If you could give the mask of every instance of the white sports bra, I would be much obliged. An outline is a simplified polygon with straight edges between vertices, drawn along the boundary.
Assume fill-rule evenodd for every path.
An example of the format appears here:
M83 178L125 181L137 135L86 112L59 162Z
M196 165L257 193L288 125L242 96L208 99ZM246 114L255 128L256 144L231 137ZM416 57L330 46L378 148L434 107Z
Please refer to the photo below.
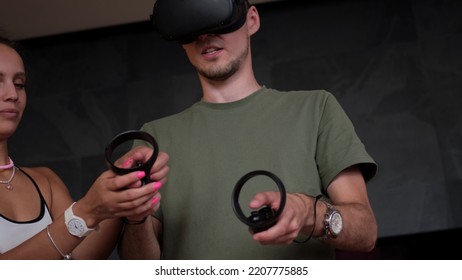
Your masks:
M18 169L22 172L31 180L35 187L39 195L40 199L41 206L40 213L37 218L29 221L22 221L20 222L9 219L0 214L0 253L2 254L15 247L32 237L44 229L48 225L52 223L52 219L45 201L34 179L22 170Z

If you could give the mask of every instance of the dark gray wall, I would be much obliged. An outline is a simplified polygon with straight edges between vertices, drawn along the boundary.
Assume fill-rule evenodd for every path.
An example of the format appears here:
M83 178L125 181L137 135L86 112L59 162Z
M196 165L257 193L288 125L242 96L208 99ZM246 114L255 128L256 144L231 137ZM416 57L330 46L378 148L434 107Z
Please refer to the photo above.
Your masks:
M258 6L263 27L253 39L254 66L258 80L267 86L284 90L324 88L334 93L353 121L368 150L379 164L378 176L368 185L371 201L378 220L380 237L385 237L462 227L462 118L460 112L462 101L462 2L433 0L416 1L310 1L306 0L264 4ZM178 44L163 42L147 23L137 24L31 40L22 42L28 51L30 71L28 90L29 104L22 124L10 144L12 157L18 165L47 165L61 175L75 198L82 196L95 178L105 167L103 154L105 146L113 136L127 129L137 129L146 121L177 112L200 98L200 90L196 75Z

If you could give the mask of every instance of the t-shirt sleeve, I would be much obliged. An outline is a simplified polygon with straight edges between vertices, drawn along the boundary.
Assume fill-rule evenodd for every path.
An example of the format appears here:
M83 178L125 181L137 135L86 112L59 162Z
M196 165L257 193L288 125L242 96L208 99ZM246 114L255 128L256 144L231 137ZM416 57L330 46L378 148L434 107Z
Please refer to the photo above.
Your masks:
M327 190L327 188L335 176L339 174L344 169L354 165L359 165L361 171L366 182L367 182L375 176L378 166L366 150L364 145L359 138L350 119L332 94L327 93L324 104L324 108L320 120L318 132L318 147L316 153L316 160L324 189Z

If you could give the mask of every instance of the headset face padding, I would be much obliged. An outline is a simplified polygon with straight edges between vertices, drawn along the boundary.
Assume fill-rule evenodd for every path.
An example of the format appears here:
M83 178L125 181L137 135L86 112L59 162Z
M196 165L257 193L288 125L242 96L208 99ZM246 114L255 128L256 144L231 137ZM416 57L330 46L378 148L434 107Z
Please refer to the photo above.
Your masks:
M237 30L245 23L247 11L246 0L157 0L154 6L151 21L154 27L161 35L165 39L171 41L177 41L183 44L193 42L199 35L208 34L222 34L231 32Z

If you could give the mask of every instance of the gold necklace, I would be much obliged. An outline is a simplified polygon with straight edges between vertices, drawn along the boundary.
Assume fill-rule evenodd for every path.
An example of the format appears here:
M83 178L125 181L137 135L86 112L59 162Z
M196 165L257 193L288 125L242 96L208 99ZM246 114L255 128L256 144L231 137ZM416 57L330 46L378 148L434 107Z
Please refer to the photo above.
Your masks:
M13 184L12 186L11 182L14 178L16 173L17 168L15 167L13 167L13 170L11 175L9 179L7 180L0 180L0 184L6 184L6 189L9 190L13 190Z

